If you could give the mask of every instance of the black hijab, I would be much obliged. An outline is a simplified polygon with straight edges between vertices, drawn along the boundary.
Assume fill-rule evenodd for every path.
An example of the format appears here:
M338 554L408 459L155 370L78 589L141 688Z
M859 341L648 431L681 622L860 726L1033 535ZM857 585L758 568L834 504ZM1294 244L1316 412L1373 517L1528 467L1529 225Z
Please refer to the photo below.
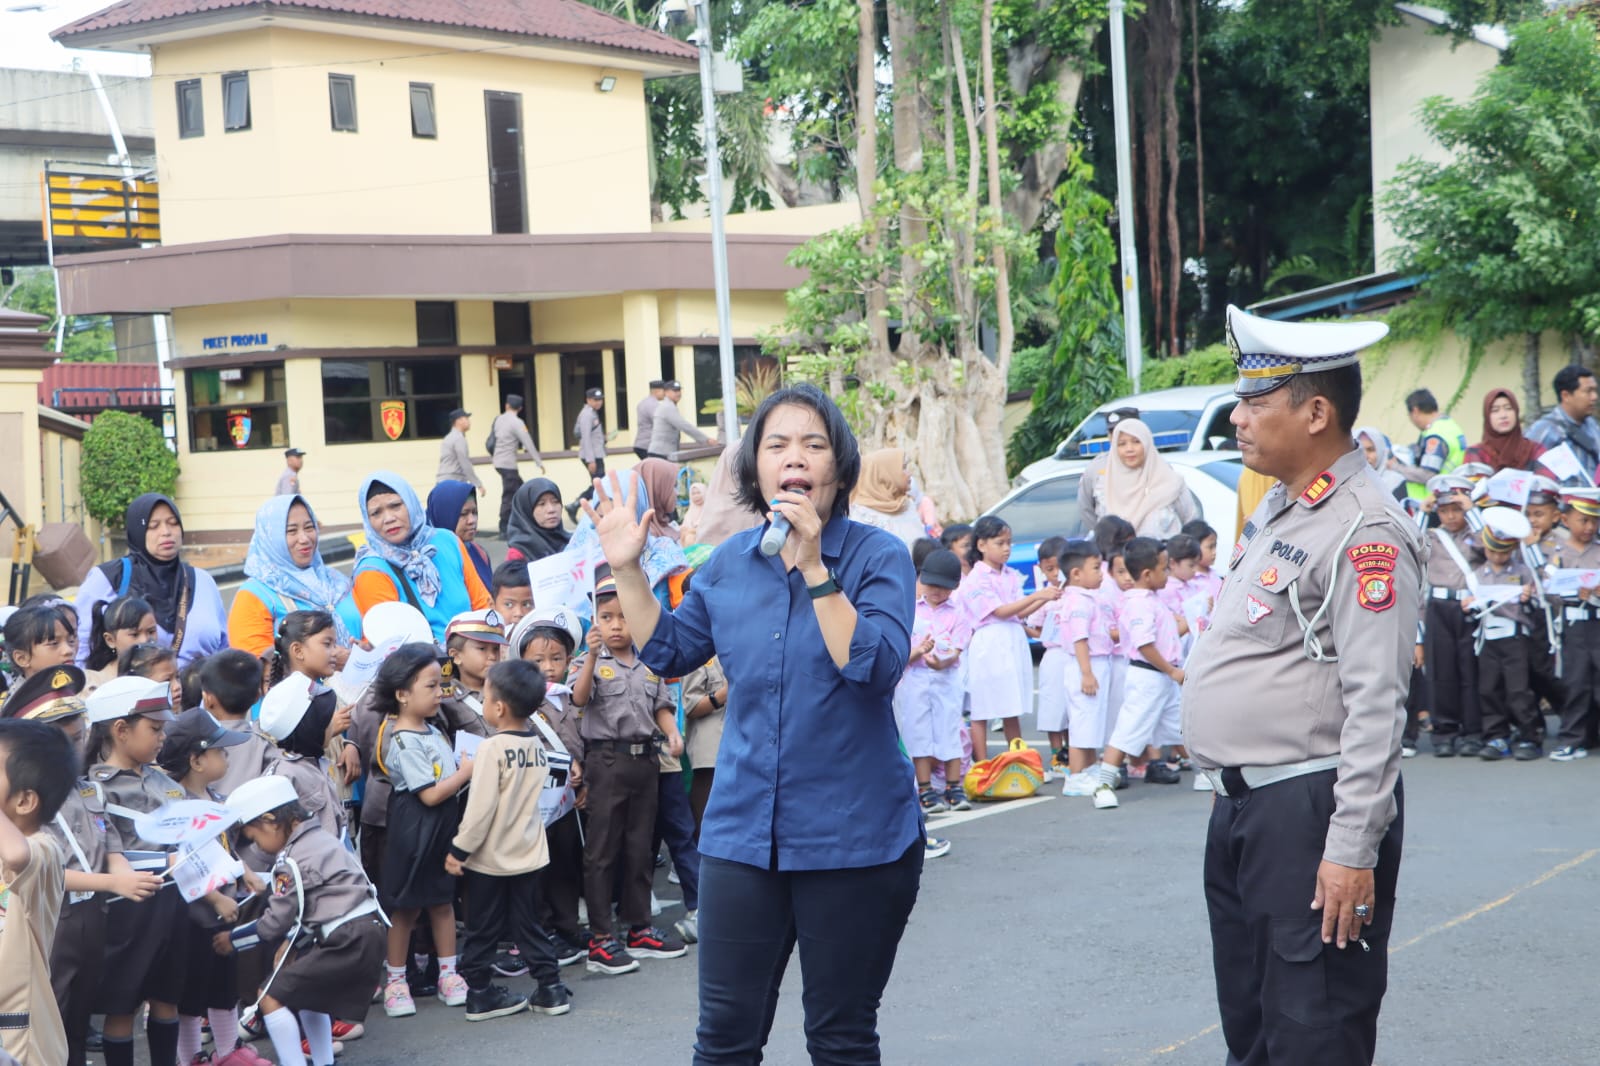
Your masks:
M507 544L521 552L527 561L542 559L565 550L572 535L559 520L556 527L548 529L537 524L533 516L534 505L546 494L554 495L558 503L562 502L560 490L553 481L547 478L538 478L524 483L514 494L507 526Z
M279 743L279 747L286 752L313 758L321 757L326 747L326 731L337 709L337 694L331 689L325 689L313 696L305 713L293 731Z
M186 591L192 596L195 581L192 567L182 562L180 553L171 560L163 562L151 556L146 544L151 514L158 505L167 505L182 526L181 515L173 500L159 493L145 493L131 502L125 515L125 533L129 551L125 559L132 571L126 595L142 597L152 606L158 626L168 633L176 633L179 606ZM115 595L120 595L124 558L103 565L101 569Z

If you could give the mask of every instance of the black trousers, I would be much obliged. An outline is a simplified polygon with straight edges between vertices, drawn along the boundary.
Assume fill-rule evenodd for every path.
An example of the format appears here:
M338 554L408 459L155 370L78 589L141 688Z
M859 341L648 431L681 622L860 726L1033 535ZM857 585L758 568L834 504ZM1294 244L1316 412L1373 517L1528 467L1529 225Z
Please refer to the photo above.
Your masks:
M602 456L594 460L595 467L592 472L585 467L588 478L584 491L575 498L573 506L577 505L575 500L588 499L593 500L595 491L593 480L603 478L606 472L605 460Z
M1570 621L1565 624L1562 643L1563 680L1567 690L1567 699L1561 708L1558 746L1583 746L1595 721L1600 693L1596 691L1600 683L1600 621Z
M1430 697L1430 682L1424 670L1412 667L1410 686L1404 706L1406 713L1406 722L1403 728L1403 741L1406 745L1414 747L1419 737L1420 729L1420 711L1429 710Z
M685 908L690 912L698 910L701 857L696 844L696 827L685 782L685 773L681 771L659 774L658 808L651 850L652 855L657 854L662 840L667 844L673 865L678 875Z
M74 904L63 903L50 955L50 980L65 1030L68 1051L67 1064L86 1063L86 1041L92 1013L92 1007L105 959L106 900L99 897Z
M1482 716L1477 688L1477 668L1474 660L1473 633L1458 600L1427 600L1425 654L1433 704L1430 711L1435 737L1480 737L1482 732Z
M1509 740L1513 726L1519 731L1521 740L1541 742L1544 734L1542 715L1538 711L1537 699L1530 685L1530 637L1521 635L1497 640L1486 640L1478 656L1479 680L1478 685L1482 711L1484 740Z
M504 539L515 493L524 482L517 468L506 469L495 467L502 481L502 496L500 505L498 530L500 537Z
M650 898L654 867L650 850L657 808L659 768L654 752L639 757L591 746L584 760L584 778L587 782L587 833L584 861L585 898L591 932L599 940L613 933L612 910L614 884L622 885L616 895L620 917L629 927L648 926L652 921Z
M877 1029L877 1010L894 964L899 943L919 891L925 844L919 836L896 861L864 868L789 872L757 867L707 856L702 863L699 962L699 1017L693 1066L745 1066L761 1062L789 957L798 944L803 981L804 1024L810 1061L818 1066L877 1066L882 1060Z
M1551 650L1549 634L1542 611L1534 611L1531 629L1530 646L1530 682L1535 698L1536 710L1541 700L1547 703L1552 712L1559 714L1567 699L1567 691L1563 680L1556 672L1556 656Z
M574 811L545 828L550 861L542 872L540 920L546 929L559 935L576 946L585 947L585 941L579 936L578 904L583 895L584 879L584 865L582 835L579 826L580 812Z
M1374 922L1364 930L1365 947L1353 940L1342 950L1321 940L1322 913L1310 909L1329 822L1333 814L1336 769L1293 778L1256 790L1214 797L1205 853L1205 887L1222 1030L1228 1049L1227 1066L1369 1066L1373 1062L1378 1016L1387 981L1388 951L1403 838L1403 794L1398 779L1393 794L1399 809L1377 851Z
M650 456L646 448L635 445L632 449L636 456L641 461Z
M462 882L465 901L465 930L460 949L460 970L470 989L487 989L493 978L492 965L501 939L515 943L537 984L542 987L558 982L558 966L547 932L537 917L541 904L541 871L509 876L490 875L468 869L463 875Z

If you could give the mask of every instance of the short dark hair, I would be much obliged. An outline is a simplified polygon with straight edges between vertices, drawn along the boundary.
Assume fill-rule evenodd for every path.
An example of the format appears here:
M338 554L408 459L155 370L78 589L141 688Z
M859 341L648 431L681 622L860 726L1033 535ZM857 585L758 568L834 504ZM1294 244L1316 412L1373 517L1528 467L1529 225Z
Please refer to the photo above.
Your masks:
M923 562L930 553L943 547L939 540L929 537L922 537L916 539L911 546L911 555L914 567L919 573Z
M1182 533L1202 542L1208 538L1218 537L1217 531L1203 519L1193 519L1183 525L1181 529Z
M273 661L269 681L275 685L286 677L289 670L289 653L292 645L304 642L319 633L335 628L335 619L330 612L319 609L289 611L279 620L275 630L274 648L276 655Z
M1109 513L1097 520L1092 535L1102 557L1108 560L1120 554L1124 546L1135 537L1136 531L1132 524L1120 516Z
M531 579L526 562L507 561L494 568L491 579L493 596L497 598L503 590L509 588L531 588Z
M1162 543L1150 537L1135 537L1124 546L1122 552L1125 564L1131 578L1135 581L1140 580L1144 574L1155 568L1164 549Z
M18 649L30 652L37 645L55 636L58 627L65 629L70 637L72 629L54 606L32 606L19 608L5 623L3 633L8 656L12 656Z
M1558 401L1564 394L1576 391L1579 387L1583 378L1595 376L1593 371L1581 365L1571 364L1558 371L1553 380L1553 387L1557 395Z
M18 608L37 607L45 607L59 612L70 633L75 634L78 626L79 616L75 605L54 592L36 593L17 604Z
M122 652L118 661L118 676L128 676L133 675L148 677L148 671L162 663L176 660L176 656L171 648L154 642L147 642L130 646Z
M791 405L809 408L822 420L833 454L836 488L831 517L842 517L848 513L851 496L859 478L861 465L859 445L843 414L831 398L814 384L803 383L782 388L766 397L758 407L739 445L739 450L734 460L735 498L746 510L764 516L770 507L760 488L758 458L766 419L778 406Z
M1200 559L1202 552L1199 539L1187 534L1180 533L1168 539L1165 544L1165 548L1168 553L1169 561L1175 562L1190 559Z
M1064 574L1070 575L1073 570L1081 568L1089 559L1100 558L1101 554L1096 544L1090 538L1076 537L1065 540L1059 555L1059 564Z
M409 689L418 675L428 666L438 664L438 649L431 643L414 642L402 645L387 657L381 665L370 690L372 706L383 717L399 714L398 691Z
M530 718L545 698L546 682L540 669L529 662L519 658L502 661L489 669L486 679L486 687L492 686L496 695L506 703L514 717L523 720Z
M92 670L100 670L112 664L116 659L116 654L105 639L107 635L125 630L136 629L145 616L154 614L153 608L145 599L135 596L126 596L95 604L90 611L92 621L89 652L86 667Z
M1060 536L1051 536L1040 542L1037 549L1037 558L1041 561L1048 558L1059 560L1067 545L1067 538Z
M1424 413L1434 413L1438 411L1438 405L1436 399L1428 388L1418 388L1407 395L1405 402L1408 411L1420 411Z
M1362 395L1361 369L1357 363L1347 366L1314 373L1294 375L1287 386L1291 405L1297 408L1317 396L1322 396L1334 406L1340 431L1347 436L1352 434L1359 411ZM1408 410L1417 409L1430 414L1438 409L1430 392L1421 388L1407 397ZM1420 396L1425 398L1426 405L1412 403Z
M11 792L32 791L39 797L38 821L41 826L55 817L79 777L80 763L71 741L63 730L53 725L24 719L0 719L0 753L4 753L6 774Z
M553 626L534 626L519 635L515 653L520 658L525 652L529 644L536 639L547 639L558 643L570 657L574 653L575 646L571 633L563 627Z
M203 693L210 693L229 714L239 716L248 714L253 705L260 699L263 668L258 658L240 649L228 648L207 657L200 672L200 685Z
M939 540L943 547L950 548L963 537L970 536L974 530L971 524L959 523L944 527Z
M175 712L200 707L202 703L203 686L202 682L203 670L207 656L201 656L192 660L179 671L179 678L182 708L175 708Z

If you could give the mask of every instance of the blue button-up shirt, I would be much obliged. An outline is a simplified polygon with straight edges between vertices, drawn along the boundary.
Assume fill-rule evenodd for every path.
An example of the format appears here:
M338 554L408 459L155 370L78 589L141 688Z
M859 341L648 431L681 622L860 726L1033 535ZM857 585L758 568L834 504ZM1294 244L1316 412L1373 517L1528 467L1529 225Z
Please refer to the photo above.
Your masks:
M805 870L864 867L897 860L922 834L912 765L899 746L891 700L908 662L916 577L905 545L890 533L834 516L823 529L820 554L858 614L846 666L838 668L828 653L803 576L757 550L765 526L741 532L720 545L698 572L677 611L664 612L640 659L665 676L683 676L716 655L729 682L729 698L714 787L698 842L702 854L768 869Z

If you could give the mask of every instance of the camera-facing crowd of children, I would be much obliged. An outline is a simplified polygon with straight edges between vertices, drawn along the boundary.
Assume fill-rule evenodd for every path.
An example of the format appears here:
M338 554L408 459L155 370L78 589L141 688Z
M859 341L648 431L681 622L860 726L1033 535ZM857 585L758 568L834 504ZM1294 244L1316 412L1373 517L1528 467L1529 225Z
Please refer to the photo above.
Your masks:
M44 597L14 612L4 624L5 651L16 680L0 715L0 1013L28 1020L0 1031L0 1047L20 1061L84 1063L92 1045L110 1066L133 1066L135 1020L143 1011L150 1062L162 1066L265 1066L251 1040L267 1039L279 1064L327 1066L363 1029L371 1005L404 1019L429 995L477 1022L527 1011L560 1016L572 1008L561 968L583 962L590 973L617 975L640 969L639 959L677 959L697 937L698 823L711 784L728 688L715 662L670 684L639 662L608 575L596 583L593 626L566 607L533 610L525 566L496 571L495 608L456 616L438 647L423 620L369 612L366 639L392 649L360 696L347 706L328 683L345 663L329 613L297 610L282 617L267 661L231 648L192 663L180 675L170 650L152 643L150 606L131 597L98 608L89 671L75 667L73 607ZM190 853L140 834L141 817L186 799L226 806L236 824L218 838L244 875L186 903L171 873ZM672 929L657 928L652 883L661 842L667 842L685 912ZM498 982L528 974L534 987L525 994ZM690 749L692 781L679 759Z
M896 696L895 711L903 743L913 760L922 810L930 816L971 807L960 782L969 764L990 757L989 730L996 724L1008 744L1022 736L1022 718L1031 713L1051 746L1046 778L1061 778L1064 796L1090 797L1096 810L1118 807L1117 792L1133 781L1175 785L1190 766L1181 742L1179 695L1184 657L1195 633L1207 625L1222 581L1215 568L1217 532L1200 520L1164 542L1136 535L1132 525L1118 516L1102 517L1089 537L1050 537L1039 544L1033 592L1025 593L1023 575L1010 564L1013 534L1003 519L989 515L913 545L918 595L910 658ZM1030 637L1043 648L1035 692Z

